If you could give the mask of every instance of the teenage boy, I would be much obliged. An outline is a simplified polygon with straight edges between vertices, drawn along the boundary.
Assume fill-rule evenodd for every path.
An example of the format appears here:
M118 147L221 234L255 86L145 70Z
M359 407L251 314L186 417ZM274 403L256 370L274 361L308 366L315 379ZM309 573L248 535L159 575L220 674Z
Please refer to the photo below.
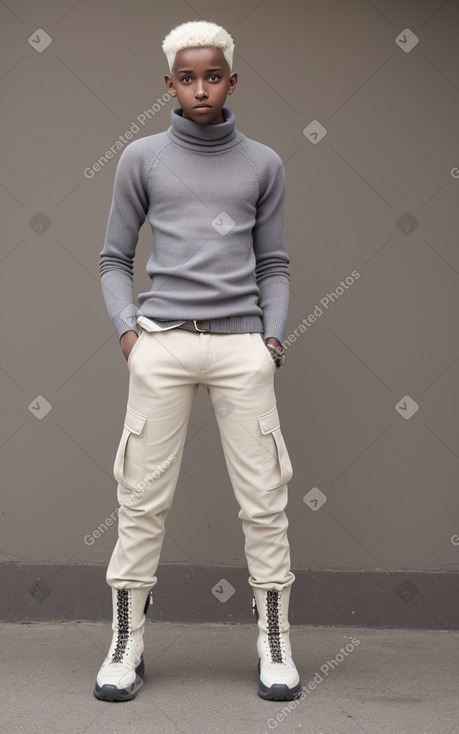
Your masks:
M167 513L172 503L193 399L200 384L207 387L219 428L229 475L239 506L258 628L259 695L265 699L290 700L301 695L298 673L291 657L288 615L290 588L295 578L291 570L286 518L287 484L293 473L280 428L274 390L274 375L285 359L281 344L286 323L289 295L288 259L284 246L283 212L285 181L281 159L269 148L236 131L234 113L223 104L236 87L238 74L231 72L234 44L230 34L212 22L196 21L177 26L162 42L171 74L164 77L169 94L178 100L167 131L132 142L120 156L100 268L104 297L131 375L124 428L114 464L120 510L117 542L107 570L107 581L113 591L113 640L97 678L94 695L101 700L122 701L134 698L144 681L143 634L149 595L155 584ZM138 295L140 310L134 306L133 264L139 229L147 216L154 236L154 246L146 268L153 283L149 291Z

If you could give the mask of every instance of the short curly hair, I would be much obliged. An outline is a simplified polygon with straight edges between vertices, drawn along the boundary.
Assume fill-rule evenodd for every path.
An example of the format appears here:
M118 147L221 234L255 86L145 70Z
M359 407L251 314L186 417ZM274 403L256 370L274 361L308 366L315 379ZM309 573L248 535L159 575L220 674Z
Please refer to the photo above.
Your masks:
M221 49L228 64L231 70L232 66L234 47L234 41L228 32L223 28L212 22L204 21L191 21L182 24L174 28L165 38L162 45L162 48L167 58L170 71L172 70L176 54L179 50L186 48L205 47L209 46Z

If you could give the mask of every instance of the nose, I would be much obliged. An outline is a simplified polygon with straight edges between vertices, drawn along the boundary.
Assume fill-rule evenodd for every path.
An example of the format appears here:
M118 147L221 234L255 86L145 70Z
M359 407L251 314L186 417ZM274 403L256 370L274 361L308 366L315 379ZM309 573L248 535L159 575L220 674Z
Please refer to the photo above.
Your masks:
M200 100L201 100L207 97L208 95L203 83L201 83L203 82L198 80L196 84L195 97Z

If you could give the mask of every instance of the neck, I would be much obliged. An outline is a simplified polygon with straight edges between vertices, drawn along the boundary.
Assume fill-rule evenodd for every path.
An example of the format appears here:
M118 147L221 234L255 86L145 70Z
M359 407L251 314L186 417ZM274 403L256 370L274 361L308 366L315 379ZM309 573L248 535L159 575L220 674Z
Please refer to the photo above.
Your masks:
M183 109L179 107L173 109L171 113L171 126L167 132L169 136L175 143L192 150L198 150L202 152L219 152L231 148L242 140L244 136L235 129L235 120L234 113L228 108L222 107L222 121L214 124L208 124L198 123L183 116Z

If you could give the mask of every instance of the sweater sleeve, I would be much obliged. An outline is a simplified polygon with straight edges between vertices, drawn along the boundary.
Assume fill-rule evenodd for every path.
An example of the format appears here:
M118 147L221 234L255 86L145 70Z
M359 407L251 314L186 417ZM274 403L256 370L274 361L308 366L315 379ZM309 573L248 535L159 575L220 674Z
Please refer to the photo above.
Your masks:
M103 249L100 255L100 276L104 298L109 315L118 337L130 329L137 332L136 317L137 307L134 300L133 285L134 259L139 230L143 223L148 209L148 194L144 179L145 157L142 150L141 141L136 141L125 148L119 160L115 177L113 196Z
M285 174L281 159L273 150L262 178L260 194L257 205L256 223L253 232L254 251L256 258L256 278L259 289L259 305L263 312L264 338L275 337L282 343L288 315L290 278L288 266L290 261L285 250L284 217L285 183Z

